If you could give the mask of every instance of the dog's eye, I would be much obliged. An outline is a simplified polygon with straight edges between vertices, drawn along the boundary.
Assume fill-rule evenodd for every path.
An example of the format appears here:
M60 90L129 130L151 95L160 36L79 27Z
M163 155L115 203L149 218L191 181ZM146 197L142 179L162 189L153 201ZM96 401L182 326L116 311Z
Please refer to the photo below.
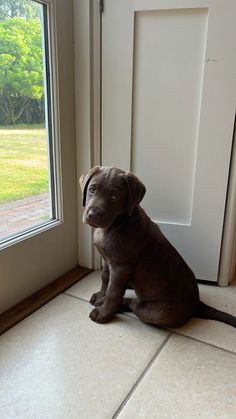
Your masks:
M93 185L92 184L89 188L89 192L93 194L94 192L95 194L96 187Z

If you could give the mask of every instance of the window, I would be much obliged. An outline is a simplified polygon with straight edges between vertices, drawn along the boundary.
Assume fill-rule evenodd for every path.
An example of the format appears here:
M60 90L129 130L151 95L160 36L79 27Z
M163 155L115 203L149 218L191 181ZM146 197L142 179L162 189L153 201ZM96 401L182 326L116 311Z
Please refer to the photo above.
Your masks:
M60 218L59 213L59 165L56 161L56 136L53 112L53 103L51 91L51 75L52 61L49 55L48 12L48 5L31 0L1 0L0 11L0 241L2 245L9 243L13 239L18 239L43 227L47 227Z

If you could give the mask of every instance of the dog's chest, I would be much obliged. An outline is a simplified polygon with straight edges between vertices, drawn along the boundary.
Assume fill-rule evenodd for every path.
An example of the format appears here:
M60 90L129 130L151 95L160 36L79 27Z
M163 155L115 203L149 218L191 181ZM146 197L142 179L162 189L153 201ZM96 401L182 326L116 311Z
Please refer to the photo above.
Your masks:
M113 254L116 253L114 246L116 247L116 245L108 233L102 229L98 228L94 231L93 239L94 243L99 251L105 259L110 259Z

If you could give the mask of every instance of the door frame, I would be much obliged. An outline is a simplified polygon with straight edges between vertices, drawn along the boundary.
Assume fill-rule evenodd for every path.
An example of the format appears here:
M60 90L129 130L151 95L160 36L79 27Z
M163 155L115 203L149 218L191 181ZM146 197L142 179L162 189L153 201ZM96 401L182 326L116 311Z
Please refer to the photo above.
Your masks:
M75 76L75 109L76 143L77 178L78 214L78 260L80 265L95 269L100 269L101 265L101 259L94 247L92 243L92 229L82 223L82 216L83 212L81 192L79 182L79 176L95 165L101 165L101 116L100 112L101 106L101 30L100 0L79 0L74 3L74 54Z
M219 286L227 286L235 279L236 275L236 115L235 117L234 132L233 137L233 141L231 155L231 159L229 173L228 186L227 191L225 213L223 231L222 239L220 260L218 276L218 280L217 282Z
M101 86L102 44L102 15L100 12L100 7L104 3L100 0L78 0L74 5L75 66L76 118L77 165L81 174L94 165L101 164L101 140L102 136L101 117ZM226 286L230 284L234 278L236 273L236 128L234 128L234 134L233 145L231 155L230 172L229 176L221 250L217 284L220 286ZM100 258L94 250L92 244L92 233L88 226L84 226L81 221L82 217L81 191L79 189L78 194L78 212L79 222L78 235L79 243L85 244L79 247L79 263L86 266L97 269L100 268Z

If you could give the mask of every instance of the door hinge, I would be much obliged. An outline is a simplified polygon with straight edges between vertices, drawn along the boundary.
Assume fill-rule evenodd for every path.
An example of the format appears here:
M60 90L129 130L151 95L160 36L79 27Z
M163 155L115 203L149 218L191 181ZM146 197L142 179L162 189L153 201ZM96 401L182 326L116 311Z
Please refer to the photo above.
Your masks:
M100 13L103 13L104 9L104 0L100 0L99 5L99 9Z

